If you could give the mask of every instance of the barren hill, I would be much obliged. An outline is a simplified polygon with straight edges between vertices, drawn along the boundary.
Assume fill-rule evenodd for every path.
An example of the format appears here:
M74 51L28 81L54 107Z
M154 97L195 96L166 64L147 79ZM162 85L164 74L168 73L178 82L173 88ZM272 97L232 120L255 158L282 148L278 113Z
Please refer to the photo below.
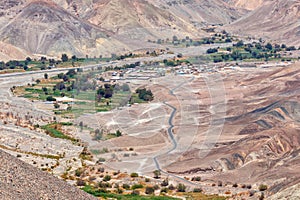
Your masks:
M300 16L300 2L292 0L277 0L273 1L269 0L264 2L262 6L259 7L248 15L238 20L229 26L230 30L232 30L237 33L243 33L262 37L275 40L279 43L284 42L295 45L299 45L300 41L299 37L300 33L299 28L300 28L300 24L299 20Z
M114 0L101 0L94 3L94 9L86 15L88 21L98 26L113 31L117 35L121 35L121 37L129 37L135 39L140 38L144 40L148 37L156 38L161 37L171 37L176 34L184 36L189 35L198 35L199 31L191 24L187 21L173 14L167 10L162 9L145 0L126 0L122 1Z
M69 200L73 199L80 200L88 200L97 199L90 195L70 185L63 181L56 178L45 172L40 171L39 169L35 168L28 164L21 161L13 156L2 151L0 151L0 199L7 200L22 199L26 199L63 200L61 199Z
M253 10L257 8L262 5L264 1L267 1L265 0L226 0L229 4L234 6L238 8L241 8L249 10Z
M299 77L299 63L291 67L265 70L252 70L247 77L244 72L236 71L224 79L224 83L226 88L227 110L227 115L221 136L218 138L218 142L210 149L207 143L209 152L206 157L198 157L207 150L206 146L202 145L204 138L198 137L199 144L195 144L176 161L167 167L167 171L186 174L195 173L210 180L221 181L232 183L258 185L263 183L270 186L269 195L277 194L278 195L285 190L291 192L293 186L300 183L299 171L300 151L299 147L300 143L300 119L299 88L300 84ZM205 96L205 92L201 91L200 99L204 100ZM211 123L217 126L219 121ZM205 123L199 127L205 126ZM213 140L213 136L209 136Z
M202 0L177 0L173 1L169 0L156 0L152 1L169 11L182 18L185 18L195 25L199 25L216 24L226 24L230 22L234 21L244 15L246 12L245 10L235 7L222 0L214 0L210 1Z
M96 50L99 51L106 49L104 46L97 46L97 41L108 41L107 32L76 17L70 14L53 2L45 1L32 1L25 6L17 15L4 26L0 29L0 37L2 41L26 50L31 53L51 55L58 55L63 52L71 54L81 55L82 56ZM115 40L110 41L111 46L114 46Z

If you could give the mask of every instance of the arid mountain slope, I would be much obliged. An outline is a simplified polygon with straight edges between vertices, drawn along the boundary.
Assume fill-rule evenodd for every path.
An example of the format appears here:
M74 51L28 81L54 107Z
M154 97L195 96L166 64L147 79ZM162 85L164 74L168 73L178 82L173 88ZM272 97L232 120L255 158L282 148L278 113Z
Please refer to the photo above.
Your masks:
M261 6L265 0L224 0L226 1L231 5L232 5L238 8L241 8L249 10L253 10Z
M0 59L5 62L11 60L24 60L27 56L31 56L31 53L28 52L22 49L16 47L10 44L4 43L5 42L0 42Z
M103 50L110 51L103 46L97 46L98 41L108 41L107 32L78 18L73 16L53 2L45 1L33 1L26 5L19 14L18 14L4 26L0 30L0 37L2 41L26 50L29 52L36 54L58 55L64 52L83 56L83 55ZM110 41L110 45L114 47L115 41Z
M157 5L164 8L175 15L185 19L196 25L201 26L209 24L226 24L235 20L243 16L246 12L245 10L237 8L237 9L222 0L214 0L210 1L202 0L162 0L155 0L151 2L153 2Z
M25 199L42 199L63 200L61 199L69 200L73 199L80 200L92 200L97 199L90 195L70 185L63 181L56 178L45 172L43 172L36 168L28 164L23 162L11 155L0 150L0 199L6 200Z
M232 30L237 33L243 33L251 35L255 35L269 39L277 40L279 42L286 42L290 44L296 45L300 45L300 20L299 22L300 14L300 1L288 0L274 0L276 1L267 0L263 5L252 12L248 15L238 20L229 26L229 30Z
M140 38L144 40L148 37L157 38L171 37L174 35L180 35L184 36L189 35L197 35L201 34L194 26L184 19L173 14L168 11L155 6L151 3L144 0L125 0L121 1L115 0L101 0L94 3L94 7L92 11L86 15L88 21L98 26L114 32L118 36L136 39Z
M269 196L287 189L292 186L300 183L299 171L300 153L300 103L299 105L300 94L299 90L300 84L300 76L299 63L289 67L281 68L249 70L248 76L243 72L236 71L225 78L224 83L226 88L227 110L227 115L222 133L214 147L210 150L208 155L202 158L197 158L205 149L201 149L201 137L199 144L196 144L179 159L167 168L170 172L177 172L187 174L191 172L201 175L209 180L213 180L241 184L266 184L270 187ZM203 94L198 99L204 99Z

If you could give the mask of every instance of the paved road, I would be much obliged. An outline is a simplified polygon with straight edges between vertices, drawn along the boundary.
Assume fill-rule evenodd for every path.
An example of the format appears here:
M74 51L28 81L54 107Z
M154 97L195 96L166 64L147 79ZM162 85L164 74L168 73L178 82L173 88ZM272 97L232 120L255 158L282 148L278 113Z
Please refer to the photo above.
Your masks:
M192 185L197 186L198 184L192 182L185 179L181 177L167 172L162 169L157 158L163 155L168 154L175 150L177 148L178 144L173 133L174 123L173 125L173 120L176 114L177 110L175 107L165 102L162 102L166 105L172 109L172 111L168 121L169 125L168 132L169 138L170 138L173 145L174 146L170 149L168 151L156 156L153 158L156 168L162 173L177 179L190 185ZM180 84L174 88L170 90L170 94L173 96L175 96L174 91L182 86L187 83L186 81ZM189 82L194 80L194 77L190 79Z

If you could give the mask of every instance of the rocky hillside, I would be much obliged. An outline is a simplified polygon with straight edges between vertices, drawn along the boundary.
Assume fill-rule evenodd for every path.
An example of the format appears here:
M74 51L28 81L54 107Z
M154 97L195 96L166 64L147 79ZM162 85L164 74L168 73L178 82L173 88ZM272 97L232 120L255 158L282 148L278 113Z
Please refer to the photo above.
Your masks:
M106 31L83 20L71 14L56 4L50 1L32 1L25 5L19 12L19 13L0 29L0 37L3 42L8 43L34 54L53 55L58 55L63 52L70 54L75 54L79 56L83 56L89 54L99 55L110 51L110 47L112 48L117 45L121 47L123 46L113 39L109 38L109 31Z
M73 199L80 200L91 200L96 199L88 194L70 185L63 181L56 178L45 172L43 172L35 168L28 164L23 162L7 153L0 151L0 199L6 200L25 199L62 200L62 199L69 200Z
M197 0L189 1L166 1L158 0L154 1L144 0L123 1L111 0L84 1L82 0L23 0L19 1L11 0L3 0L0 6L0 24L2 27L0 30L0 41L6 43L30 53L54 56L62 53L75 54L79 56L83 56L87 54L91 56L108 55L113 52L124 51L140 47L141 38L145 43L148 39L169 38L174 35L181 36L192 36L197 37L205 35L200 28L210 24L223 24L237 19L242 16L242 13L220 0L208 1ZM14 58L20 57L7 54L1 59ZM140 41L136 43L133 41Z
M218 138L218 142L210 151L206 157L196 159L206 149L201 149L201 142L182 155L183 156L167 168L171 172L176 172L181 174L196 173L208 180L211 180L242 184L251 184L255 186L263 183L268 185L269 189L268 192L270 196L275 195L281 196L299 188L300 178L299 174L300 168L298 164L300 161L300 111L299 97L300 77L299 63L294 65L293 67L281 68L256 73L252 71L248 76L238 76L239 72L224 79L225 86L229 88L226 95L227 99L227 115L221 136ZM234 84L234 89L229 85Z
M299 22L300 14L300 2L292 0L274 0L276 1L267 0L259 7L248 15L238 20L229 26L229 29L237 33L244 33L250 35L254 35L277 41L279 43L285 42L294 45L300 45L300 20Z
M152 2L154 2L158 5L173 13L177 16L179 16L188 20L192 23L196 25L206 25L225 24L229 23L238 19L246 13L245 9L241 9L229 4L225 1L221 0L214 0L210 1L202 0L156 0Z
M227 2L231 5L235 7L249 10L253 10L261 6L265 0L224 0Z

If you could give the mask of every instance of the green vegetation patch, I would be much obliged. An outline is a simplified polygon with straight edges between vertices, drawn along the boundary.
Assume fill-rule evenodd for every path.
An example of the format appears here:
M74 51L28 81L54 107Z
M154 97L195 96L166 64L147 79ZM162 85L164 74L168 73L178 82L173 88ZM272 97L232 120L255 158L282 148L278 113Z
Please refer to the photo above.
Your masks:
M50 124L43 126L40 127L45 130L47 134L51 136L51 137L64 139L74 141L72 142L77 142L78 140L69 136L64 134L60 129L60 127L64 124L55 123L51 124ZM68 126L70 126L69 123Z
M175 198L163 196L142 196L131 194L127 194L127 195L108 193L107 191L99 190L95 189L90 186L85 186L85 187L81 189L94 196L99 197L106 199L113 198L113 199L122 200L178 200L178 198Z

